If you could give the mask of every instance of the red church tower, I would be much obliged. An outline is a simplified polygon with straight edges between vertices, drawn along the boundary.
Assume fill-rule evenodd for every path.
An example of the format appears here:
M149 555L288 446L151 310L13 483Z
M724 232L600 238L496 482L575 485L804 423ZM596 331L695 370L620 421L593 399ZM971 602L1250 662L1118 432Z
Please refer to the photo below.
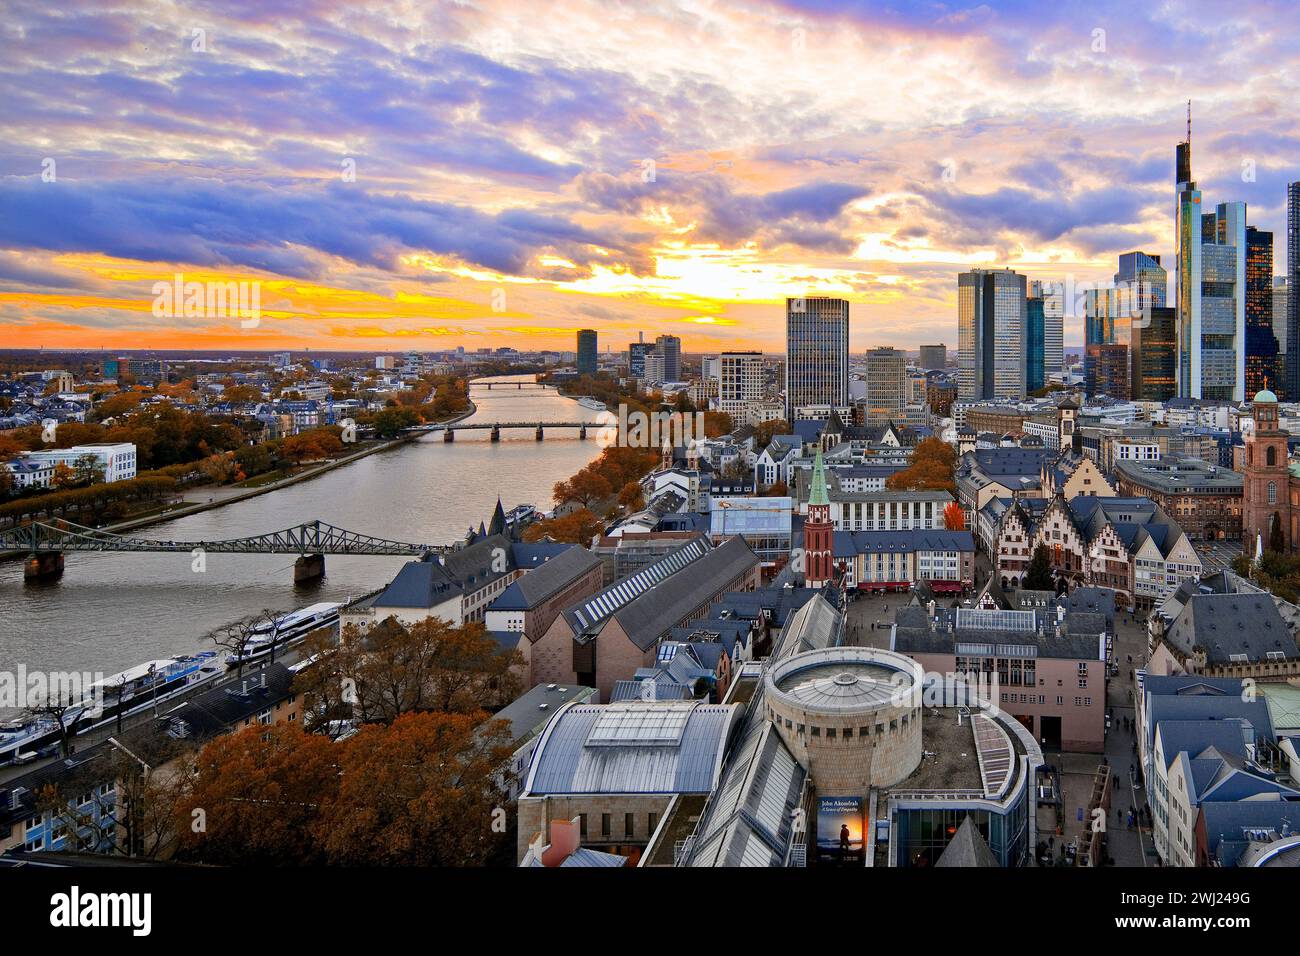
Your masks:
M1279 425L1277 396L1266 388L1255 395L1253 403L1254 431L1244 437L1243 530L1243 552L1252 558L1258 558L1258 543L1269 549L1275 523L1280 524L1284 552L1292 549L1292 522L1290 510L1288 435Z
M803 528L803 537L805 553L805 580L808 587L821 587L834 579L833 548L833 531L822 452L818 450L813 464L807 515Z

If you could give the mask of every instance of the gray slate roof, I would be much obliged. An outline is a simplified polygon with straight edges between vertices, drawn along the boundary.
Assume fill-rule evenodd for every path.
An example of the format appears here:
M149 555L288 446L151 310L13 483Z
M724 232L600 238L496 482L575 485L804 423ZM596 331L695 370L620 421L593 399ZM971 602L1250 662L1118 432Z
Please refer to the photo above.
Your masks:
M1238 662L1257 662L1270 660L1270 653L1279 661L1300 658L1300 652L1271 595L1264 593L1231 593L1227 594L1196 594L1191 596L1166 633L1166 640L1185 654L1192 654L1196 648L1204 649L1208 663L1223 664Z
M572 545L513 582L490 605L489 610L529 610L541 604L591 570L601 566L601 560L583 547Z
M749 568L756 567L760 561L744 539L738 536L730 538L681 570L649 588L614 614L623 630L634 644L646 651L670 631L692 609L722 591L726 584Z

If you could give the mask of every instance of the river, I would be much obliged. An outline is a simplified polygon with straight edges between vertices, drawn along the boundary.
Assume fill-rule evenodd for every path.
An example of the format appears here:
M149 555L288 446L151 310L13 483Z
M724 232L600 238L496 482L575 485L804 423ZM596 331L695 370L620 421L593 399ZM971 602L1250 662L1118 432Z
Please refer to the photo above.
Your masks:
M306 587L293 586L293 555L207 554L205 572L195 573L189 553L67 554L63 578L50 584L24 584L21 561L0 562L0 671L14 671L20 663L30 670L113 673L144 661L213 647L204 637L220 625L266 609L281 611L324 600L346 600L385 585L405 558L327 556L325 579ZM314 518L354 532L419 543L450 543L489 519L499 494L506 510L523 502L550 509L552 485L579 470L600 452L593 429L584 442L571 430L554 430L538 443L532 430L507 431L493 444L486 432L459 432L451 444L438 433L258 497L142 529L135 535L166 540L214 540L280 530ZM486 388L488 382L533 381L531 376L477 380L470 390L477 412L466 422L595 420L598 414L551 390Z

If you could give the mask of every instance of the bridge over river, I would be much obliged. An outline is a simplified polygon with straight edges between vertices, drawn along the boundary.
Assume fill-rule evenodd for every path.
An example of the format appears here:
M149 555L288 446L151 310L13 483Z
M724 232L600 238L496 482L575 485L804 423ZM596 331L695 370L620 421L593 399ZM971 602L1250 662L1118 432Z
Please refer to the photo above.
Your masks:
M353 532L316 520L280 530L236 538L215 540L167 540L120 535L62 520L50 522L33 522L0 534L0 552L27 552L24 579L33 580L56 578L64 572L64 552L99 552L122 553L160 552L187 553L197 560L210 553L239 554L292 554L298 556L294 568L295 584L323 576L325 555L421 556L451 551L454 546L410 543Z

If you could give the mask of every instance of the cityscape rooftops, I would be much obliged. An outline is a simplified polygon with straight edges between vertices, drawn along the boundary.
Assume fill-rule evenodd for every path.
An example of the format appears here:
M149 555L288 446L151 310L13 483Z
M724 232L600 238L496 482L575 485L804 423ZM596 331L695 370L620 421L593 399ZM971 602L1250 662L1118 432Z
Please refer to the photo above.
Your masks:
M556 555L511 583L491 604L491 610L528 610L541 604L588 571L601 565L600 559L589 551L572 544Z
M1245 479L1241 473L1202 460L1177 456L1168 456L1154 461L1140 461L1124 459L1115 462L1117 477L1127 478L1141 486L1166 494L1213 493L1227 494L1240 493Z
M543 731L522 792L526 795L594 793L702 793L714 790L720 773L725 745L739 713L738 705L671 701L626 701L602 705L570 704L561 709Z

